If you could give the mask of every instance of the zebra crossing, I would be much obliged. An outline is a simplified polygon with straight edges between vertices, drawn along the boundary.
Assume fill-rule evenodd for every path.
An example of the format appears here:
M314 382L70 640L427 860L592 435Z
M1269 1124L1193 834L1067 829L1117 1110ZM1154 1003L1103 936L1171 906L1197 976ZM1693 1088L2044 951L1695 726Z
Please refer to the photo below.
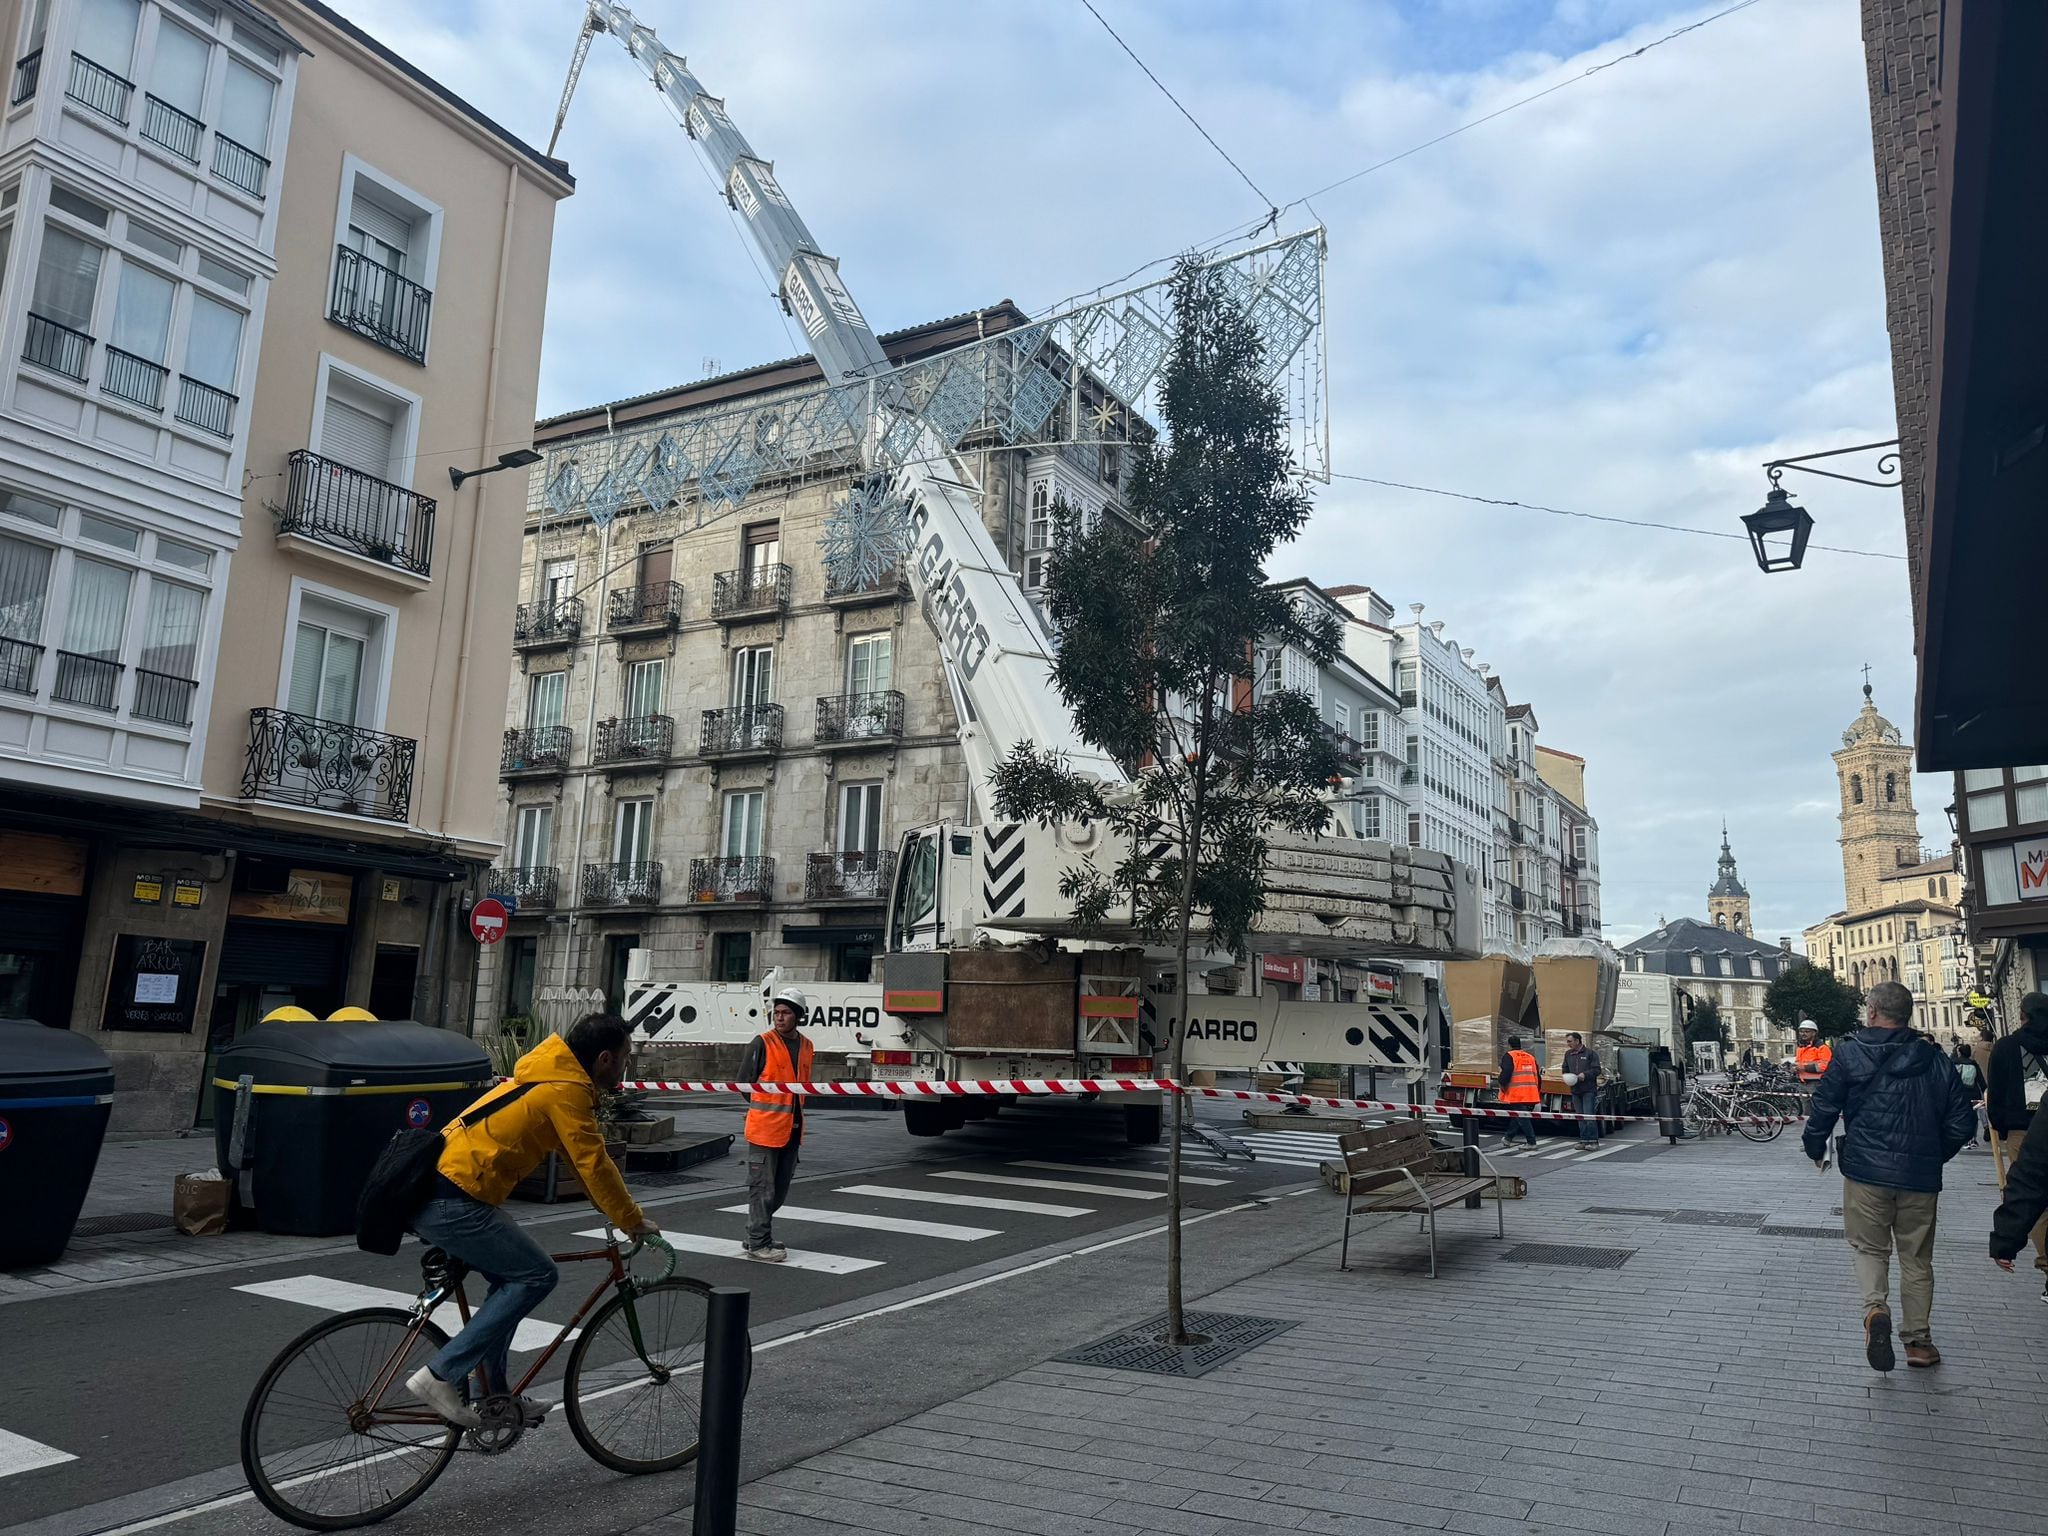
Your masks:
M1257 1158L1253 1166L1281 1166L1317 1170L1323 1162L1341 1158L1337 1134L1305 1131L1227 1131L1228 1138L1251 1150ZM1514 1147L1490 1135L1479 1142L1481 1150L1497 1163L1503 1159L1528 1160L1569 1164L1593 1162L1633 1148L1654 1146L1654 1141L1610 1137L1594 1145L1571 1141L1540 1141L1533 1149L1518 1142ZM1184 1152L1184 1161L1201 1163L1205 1168L1230 1166L1229 1160L1208 1149L1189 1146Z

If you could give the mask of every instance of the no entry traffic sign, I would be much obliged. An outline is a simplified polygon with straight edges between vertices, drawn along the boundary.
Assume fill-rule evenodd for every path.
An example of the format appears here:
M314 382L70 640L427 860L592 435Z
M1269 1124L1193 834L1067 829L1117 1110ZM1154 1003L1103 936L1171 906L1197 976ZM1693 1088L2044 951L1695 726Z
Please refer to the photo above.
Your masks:
M505 935L509 914L504 904L495 898L486 897L476 903L471 909L469 923L473 938L481 945L488 946L499 942Z

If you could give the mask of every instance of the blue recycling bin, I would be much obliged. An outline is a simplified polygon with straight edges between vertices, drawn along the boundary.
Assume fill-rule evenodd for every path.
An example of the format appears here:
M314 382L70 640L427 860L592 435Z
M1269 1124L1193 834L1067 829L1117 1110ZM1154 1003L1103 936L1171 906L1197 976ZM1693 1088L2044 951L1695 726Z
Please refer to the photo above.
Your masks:
M70 1240L91 1183L111 1112L115 1076L106 1054L92 1039L30 1021L0 1021L0 1213L0 1270L48 1264L59 1258Z

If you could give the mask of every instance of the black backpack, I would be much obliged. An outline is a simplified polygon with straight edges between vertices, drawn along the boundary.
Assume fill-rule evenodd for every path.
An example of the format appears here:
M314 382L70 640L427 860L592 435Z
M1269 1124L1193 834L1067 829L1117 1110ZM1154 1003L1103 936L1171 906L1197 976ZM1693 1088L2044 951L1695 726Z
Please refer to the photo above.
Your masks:
M397 1131L380 1152L366 1180L357 1207L357 1243L360 1250L381 1255L396 1255L410 1226L430 1195L447 1129L466 1123L467 1111L442 1130L409 1127ZM535 1084L524 1082L489 1102L483 1120L528 1092Z

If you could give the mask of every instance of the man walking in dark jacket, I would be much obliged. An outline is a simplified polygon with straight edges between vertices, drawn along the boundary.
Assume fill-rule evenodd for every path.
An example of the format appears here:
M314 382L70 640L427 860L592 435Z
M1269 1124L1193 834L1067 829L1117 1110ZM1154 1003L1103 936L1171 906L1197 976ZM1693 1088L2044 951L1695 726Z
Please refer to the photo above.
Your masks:
M1866 1359L1875 1370L1890 1371L1895 1365L1889 1297L1889 1256L1897 1245L1903 1319L1899 1332L1910 1367L1933 1367L1941 1361L1930 1332L1933 1285L1932 1256L1943 1164L1968 1144L1975 1130L1975 1111L1950 1059L1930 1040L1909 1029L1913 997L1901 983L1883 981L1869 990L1866 1026L1837 1041L1829 1067L1817 1087L1803 1139L1805 1154L1824 1170L1829 1137L1839 1118L1847 1121L1839 1156L1844 1180L1844 1228L1863 1295Z
M2018 1163L2034 1112L2026 1101L2025 1084L2031 1062L2037 1072L2048 1058L2048 996L2037 992L2025 995L2020 1002L2021 1023L2017 1029L1997 1040L1990 1048L1987 1062L1985 1111L1993 1141L1994 1161L2001 1188L2008 1189L2011 1167ZM2048 1277L2048 1216L2034 1225L2031 1238L2035 1251L2034 1266Z
M1601 1133L1598 1110L1600 1063L1596 1053L1586 1048L1582 1035L1575 1031L1567 1034L1565 1051L1561 1069L1572 1092L1574 1112L1579 1115L1578 1128L1580 1142L1587 1144L1598 1143Z

